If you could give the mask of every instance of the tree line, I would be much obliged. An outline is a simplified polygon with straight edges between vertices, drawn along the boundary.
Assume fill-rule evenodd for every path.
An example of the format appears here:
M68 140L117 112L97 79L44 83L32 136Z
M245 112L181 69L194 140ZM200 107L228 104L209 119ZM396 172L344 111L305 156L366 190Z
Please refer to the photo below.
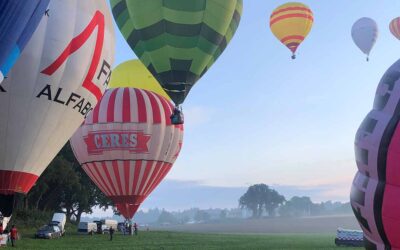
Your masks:
M318 203L313 203L309 197L301 197L295 196L287 200L286 200L275 209L269 209L274 211L269 214L264 205L259 205L254 207L261 208L261 211L252 211L245 206L241 206L234 208L227 209L219 208L212 208L208 209L192 208L179 211L168 211L164 209L160 209L156 208L145 211L140 210L135 215L134 220L143 224L154 225L166 225L187 224L217 222L228 222L232 220L245 219L251 218L256 219L263 217L276 217L280 218L293 217L318 216L325 215L337 215L352 214L350 203L335 202L329 201Z
M314 216L330 214L344 214L351 213L351 208L349 203L331 202L332 201L317 203L313 203L310 197L304 196L301 197L295 196L289 199L289 200L272 188L265 184L257 184L249 187L245 194L242 195L239 200L239 208L250 210L253 218L259 218L263 216L268 217L274 217L278 215L281 217L291 217Z

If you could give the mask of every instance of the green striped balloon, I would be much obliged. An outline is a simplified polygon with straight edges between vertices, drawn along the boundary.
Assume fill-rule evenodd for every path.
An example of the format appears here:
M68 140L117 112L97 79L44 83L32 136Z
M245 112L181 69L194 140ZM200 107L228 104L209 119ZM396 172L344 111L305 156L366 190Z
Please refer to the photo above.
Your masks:
M222 53L233 36L239 24L242 11L242 0L110 0L113 14L119 28L130 46L139 58L154 76L176 104L181 104L194 84L211 66Z

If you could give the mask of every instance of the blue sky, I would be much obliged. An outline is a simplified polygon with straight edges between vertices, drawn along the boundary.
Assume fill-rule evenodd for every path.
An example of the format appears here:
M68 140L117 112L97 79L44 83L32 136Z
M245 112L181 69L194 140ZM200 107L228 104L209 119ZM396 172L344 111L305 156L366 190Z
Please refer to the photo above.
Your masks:
M302 1L313 10L315 19L312 31L298 50L297 59L291 61L289 50L276 39L269 30L269 16L272 10L286 1L262 1L244 0L244 8L241 22L235 36L223 54L192 90L184 104L186 122L183 150L166 179L184 181L194 181L203 185L226 187L241 187L262 182L271 185L292 186L317 189L329 186L317 199L335 199L344 201L348 199L351 182L356 170L353 151L354 134L362 120L371 108L376 87L385 70L400 57L400 42L393 37L388 28L389 22L400 14L400 1L345 0L325 1ZM352 42L350 32L352 24L363 15L377 20L379 28L378 40L367 63L364 56ZM115 66L122 62L136 57L116 27L117 41Z

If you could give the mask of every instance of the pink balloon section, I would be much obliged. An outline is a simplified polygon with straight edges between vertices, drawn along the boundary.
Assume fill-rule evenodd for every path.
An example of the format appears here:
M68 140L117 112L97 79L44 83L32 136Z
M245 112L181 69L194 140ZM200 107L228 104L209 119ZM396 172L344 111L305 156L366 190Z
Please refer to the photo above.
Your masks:
M366 249L385 249L400 250L400 244L400 127L399 123L400 117L400 59L386 71L379 84L376 93L373 108L368 114L360 126L356 134L355 143L355 152L358 171L354 179L351 192L351 202L352 208L357 219L364 232L365 244Z

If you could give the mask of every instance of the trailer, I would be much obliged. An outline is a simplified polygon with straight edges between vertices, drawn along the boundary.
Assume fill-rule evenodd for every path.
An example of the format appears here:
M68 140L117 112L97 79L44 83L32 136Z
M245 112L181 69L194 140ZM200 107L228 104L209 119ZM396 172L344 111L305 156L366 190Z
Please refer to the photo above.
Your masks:
M93 234L97 232L97 224L93 222L80 222L78 225L78 233L83 234Z
M99 221L95 221L93 222L97 224L97 233L100 234L108 234L111 227L115 230L117 230L118 222L116 220L104 219Z
M363 231L359 230L352 230L340 228L338 228L335 240L335 244L338 246L343 246L360 247L364 247L364 236Z
M101 220L102 224L107 226L108 229L112 228L111 227L115 230L117 230L118 224L119 223L115 220L105 219L107 220Z
M59 227L61 232L61 235L64 236L65 234L66 215L65 213L64 213L54 213L53 217L49 225L55 225Z

